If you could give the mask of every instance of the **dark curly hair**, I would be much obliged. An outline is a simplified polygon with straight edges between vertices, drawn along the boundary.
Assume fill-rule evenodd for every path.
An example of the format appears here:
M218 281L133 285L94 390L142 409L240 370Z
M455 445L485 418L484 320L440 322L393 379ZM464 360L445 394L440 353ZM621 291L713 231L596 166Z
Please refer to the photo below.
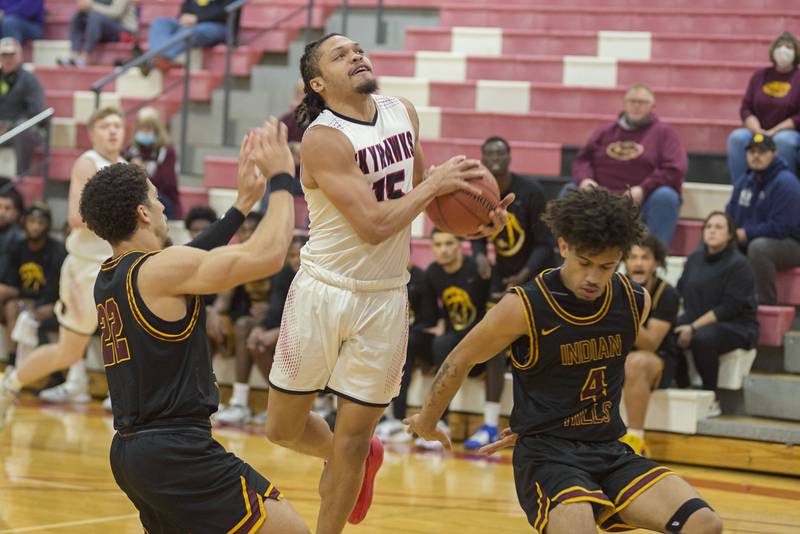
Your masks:
M635 244L642 248L650 250L658 266L666 267L667 249L664 243L654 235L648 232L647 231L640 241Z
M549 201L542 219L549 227L556 238L561 237L572 247L583 253L596 254L615 247L626 254L632 245L640 242L646 230L639 218L639 210L630 197L613 194L606 189L597 187L586 190L571 189L560 199Z
M190 230L193 222L197 220L204 220L212 224L217 221L218 217L217 212L209 206L193 206L188 212L184 219L186 229Z
M306 45L303 55L300 60L300 71L304 86L304 91L305 95L294 111L295 120L300 128L305 128L316 119L326 106L325 102L322 96L312 89L310 81L321 74L319 63L320 56L319 51L320 46L331 37L342 36L338 33L329 33L321 38Z
M99 170L87 183L81 195L79 209L82 218L90 230L103 239L114 245L131 237L137 228L137 206L142 205L150 205L148 196L149 188L148 175L143 168L135 164L117 163Z

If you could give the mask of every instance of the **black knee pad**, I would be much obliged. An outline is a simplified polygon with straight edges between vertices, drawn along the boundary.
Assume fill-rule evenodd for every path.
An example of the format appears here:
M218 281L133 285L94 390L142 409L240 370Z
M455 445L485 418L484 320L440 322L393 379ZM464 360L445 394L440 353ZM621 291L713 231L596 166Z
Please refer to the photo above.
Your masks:
M680 533L687 520L690 518L693 513L702 508L707 508L713 511L713 508L701 498L692 498L683 503L668 521L665 527L666 532L671 533Z

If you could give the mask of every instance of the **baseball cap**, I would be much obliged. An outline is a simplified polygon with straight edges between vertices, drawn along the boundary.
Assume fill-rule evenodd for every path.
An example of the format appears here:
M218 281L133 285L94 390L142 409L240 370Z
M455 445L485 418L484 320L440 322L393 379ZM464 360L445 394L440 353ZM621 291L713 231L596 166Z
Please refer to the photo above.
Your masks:
M0 54L6 54L15 53L19 50L19 45L17 41L12 37L6 37L1 39L0 40Z
M757 147L771 151L776 151L776 145L774 141L771 136L759 133L755 133L746 148L749 149L755 147Z

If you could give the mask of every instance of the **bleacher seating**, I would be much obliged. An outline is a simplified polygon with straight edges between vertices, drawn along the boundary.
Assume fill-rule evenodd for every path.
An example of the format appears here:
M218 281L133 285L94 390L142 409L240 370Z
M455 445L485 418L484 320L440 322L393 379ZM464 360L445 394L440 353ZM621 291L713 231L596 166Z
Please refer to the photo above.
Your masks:
M743 0L732 7L727 0L660 0L644 6L640 0L562 0L549 6L539 0L508 0L502 5L482 0L449 4L427 0L386 0L387 8L438 8L441 20L438 28L407 28L404 50L375 52L371 56L384 92L409 97L419 108L423 149L429 164L459 153L479 157L481 140L495 133L511 140L514 171L553 178L562 174L563 147L581 145L596 127L613 119L620 108L624 87L644 80L656 89L658 116L675 126L689 152L723 154L728 133L739 124L738 105L751 71L766 64L766 48L779 31L800 27L800 11L779 0ZM45 38L25 48L25 57L45 85L48 103L56 109L51 170L53 178L66 180L75 157L89 145L84 125L94 101L90 84L113 70L114 60L130 58L130 43L103 44L97 54L98 65L83 69L54 67L55 58L64 52L69 17L74 9L74 0L46 0L48 15ZM711 209L724 209L731 187L690 181L684 185L681 218L670 251L669 279L678 279L684 258L697 248L702 232L702 220ZM180 68L162 78L156 71L144 80L135 70L107 88L103 101L120 103L126 111L152 100L167 120L181 109ZM707 393L666 390L653 395L647 428L694 434L711 401ZM235 196L236 159L206 156L203 186L181 186L183 208L208 203L223 213ZM779 307L759 307L762 347L781 347L800 302L800 268L778 274ZM247 78L264 53L286 53L306 21L303 11L276 30L234 51L234 75ZM195 54L191 76L191 101L206 106L223 78L225 46L219 46ZM255 0L244 9L240 38L245 41L306 0ZM756 354L737 350L721 359L720 388L748 390L748 373ZM154 17L175 15L181 0L142 0L142 42ZM428 221L415 225L412 258L420 266L431 262ZM479 382L471 383L453 408L478 413L483 397ZM317 0L312 25L319 30L340 2L333 0ZM28 176L20 186L26 201L43 194L42 178ZM752 413L776 413L774 409L759 412L752 388L769 389L769 377L752 381L749 396ZM215 361L221 383L230 377L232 360ZM415 380L410 396L412 405L427 387L425 380ZM303 227L307 216L303 201L296 202L296 227ZM351 0L351 7L373 7L374 0ZM186 239L177 223L171 231ZM507 386L503 413L510 407ZM264 387L258 377L252 384Z

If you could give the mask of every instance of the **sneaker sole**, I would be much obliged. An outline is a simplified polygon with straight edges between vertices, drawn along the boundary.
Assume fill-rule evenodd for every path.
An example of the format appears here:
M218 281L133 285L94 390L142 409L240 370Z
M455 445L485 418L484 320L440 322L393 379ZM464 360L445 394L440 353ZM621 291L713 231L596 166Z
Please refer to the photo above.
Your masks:
M374 483L376 475L382 465L384 457L384 449L382 443L376 436L371 439L370 451L366 461L365 472L364 478L359 496L354 508L348 519L348 523L353 524L357 524L363 521L367 514L372 503L374 488Z

